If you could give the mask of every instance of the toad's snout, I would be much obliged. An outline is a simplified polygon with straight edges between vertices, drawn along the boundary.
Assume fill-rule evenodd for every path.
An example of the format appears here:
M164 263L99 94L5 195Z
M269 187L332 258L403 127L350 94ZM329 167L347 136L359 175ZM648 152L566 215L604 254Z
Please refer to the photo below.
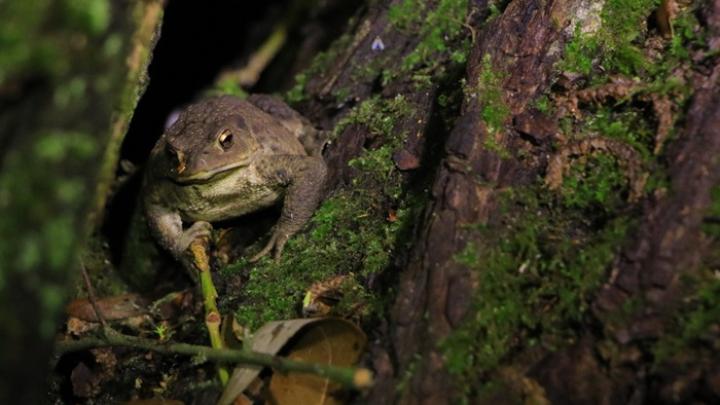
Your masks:
M166 152L170 160L174 164L175 170L178 175L184 172L186 168L186 157L184 153L171 145L167 143L166 148Z

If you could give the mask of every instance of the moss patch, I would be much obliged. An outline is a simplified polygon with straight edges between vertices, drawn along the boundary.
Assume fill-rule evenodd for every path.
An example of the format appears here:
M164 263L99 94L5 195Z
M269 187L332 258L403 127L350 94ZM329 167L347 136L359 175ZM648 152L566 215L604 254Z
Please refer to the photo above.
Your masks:
M477 94L481 104L482 104L481 113L483 120L486 124L490 133L493 134L500 130L503 126L510 113L509 109L502 97L502 79L503 75L493 67L491 56L488 54L484 54L482 62L483 67L479 77Z
M646 32L646 20L659 4L659 0L607 0L601 14L602 26L598 32L587 35L582 34L578 26L574 37L566 46L564 62L560 65L562 69L589 75L596 65L602 66L606 71L615 71L629 75L638 74L652 70L652 64L648 63L641 50L638 42Z
M439 54L447 53L450 59L456 62L465 63L467 43L459 48L451 44L462 34L468 6L468 0L440 0L434 9L428 11L428 3L420 0L405 0L392 6L388 15L391 22L395 27L417 33L421 39L413 51L403 60L403 67L407 72L420 65L439 67L439 61L445 60Z
M706 357L701 355L696 357L690 354L691 352L704 351L713 352L718 336L717 332L711 329L720 325L720 280L713 272L706 269L701 276L689 282L695 292L686 298L682 307L677 312L671 328L675 332L663 334L659 341L652 345L652 351L656 366L679 356L688 356L698 358Z
M72 57L68 57L68 53L73 53L82 48L89 37L97 37L107 30L110 20L110 3L106 0L65 0L57 3L47 0L36 0L34 1L10 1L0 6L4 22L0 28L0 47L3 51L0 55L0 87L13 76L48 75L53 78L69 71ZM60 28L49 35L48 27Z
M479 279L472 313L465 324L450 335L442 344L449 371L458 376L460 385L466 392L478 379L498 366L503 359L518 351L539 345L552 350L573 341L576 337L573 325L579 324L586 315L591 295L604 279L607 270L627 231L629 222L626 217L613 217L600 226L591 226L585 218L568 210L552 196L537 185L524 190L508 193L505 197L505 221L501 224L479 230L479 243L470 243L454 257L457 262L473 269Z
M334 41L328 50L317 54L313 59L309 67L295 76L295 84L285 95L287 103L295 104L307 99L308 95L306 91L307 86L311 78L321 77L324 73L333 71L329 68L329 64L337 60L344 50L345 52L353 39L350 35L344 33L341 37Z
M705 219L702 230L709 244L703 258L700 270L693 276L684 278L686 291L690 292L674 315L669 329L676 332L665 334L656 342L651 347L654 358L655 365L661 367L667 361L703 358L712 358L712 353L717 352L718 330L720 322L720 186L715 186L711 191L711 203L705 213Z
M252 266L243 261L225 268L226 275L249 270L242 294L242 304L236 311L237 318L242 324L254 329L267 321L297 317L303 296L312 283L326 280L338 274L352 275L348 285L363 286L369 278L377 276L392 267L393 252L401 245L412 218L416 216L417 204L404 190L403 181L392 160L392 151L400 145L403 136L395 130L396 120L412 113L403 96L390 99L374 98L359 104L338 128L345 128L349 125L361 125L381 141L382 145L366 151L348 163L356 172L352 186L338 190L322 203L311 220L308 231L295 236L289 241L281 259L277 263L267 258ZM351 307L356 303L365 303L365 308L370 311L382 309L383 292L371 292L363 288L353 288L347 290L338 307L340 311Z
M606 154L598 154L582 160L571 166L570 171L565 177L560 191L562 204L570 208L586 211L605 212L613 212L621 208L627 199L628 191L628 179L623 173L616 160L613 156Z

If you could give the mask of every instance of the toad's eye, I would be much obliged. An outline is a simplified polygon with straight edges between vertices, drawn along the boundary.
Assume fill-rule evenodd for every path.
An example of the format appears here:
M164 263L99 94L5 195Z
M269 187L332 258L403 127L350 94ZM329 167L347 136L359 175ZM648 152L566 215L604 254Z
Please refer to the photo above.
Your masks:
M220 134L218 138L218 142L222 148L226 150L230 148L232 146L233 142L233 135L229 130L225 130L220 133Z

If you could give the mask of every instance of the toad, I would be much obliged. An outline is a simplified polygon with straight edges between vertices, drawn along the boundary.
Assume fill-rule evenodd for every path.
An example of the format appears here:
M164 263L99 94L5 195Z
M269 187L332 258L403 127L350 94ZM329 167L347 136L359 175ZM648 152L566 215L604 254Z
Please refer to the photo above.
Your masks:
M271 253L276 259L280 257L285 243L307 223L320 201L326 175L326 166L320 155L315 129L299 114L278 99L265 95L254 95L245 100L230 96L215 97L202 100L185 108L174 123L165 131L152 150L144 180L143 203L148 224L156 240L177 259L182 261L184 253L196 238L210 235L213 222L231 219L281 203L282 211L266 245L250 260L255 261Z

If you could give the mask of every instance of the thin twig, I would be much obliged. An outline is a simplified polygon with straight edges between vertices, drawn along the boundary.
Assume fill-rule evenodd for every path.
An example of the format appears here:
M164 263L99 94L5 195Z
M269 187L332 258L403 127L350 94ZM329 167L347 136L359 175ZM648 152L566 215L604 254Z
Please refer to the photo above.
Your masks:
M193 262L199 274L200 285L205 311L205 322L208 332L212 348L218 349L222 349L226 347L221 335L220 330L221 317L216 303L217 295L216 289L212 280L208 250L208 243L207 239L197 239L191 243L190 248L193 258ZM218 366L218 376L223 386L226 385L229 379L229 370L223 366Z
M89 301L94 311L96 316L100 323L104 334L108 332L109 327L97 303L95 292L91 281L84 263L81 263L81 272L84 279Z
M280 23L274 28L272 33L263 43L258 50L253 53L244 67L236 70L229 70L222 73L216 81L217 84L227 81L235 82L244 88L249 88L255 85L263 72L285 44L287 37L287 27L284 23Z
M285 358L247 350L219 349L183 343L162 343L149 339L141 338L122 334L110 328L105 337L89 337L76 340L67 340L56 342L55 349L56 355L99 347L113 346L127 347L148 350L163 354L178 354L195 356L220 363L234 363L270 367L279 372L285 373L289 372L306 373L317 375L334 381L346 387L356 389L366 389L372 385L372 373L364 368L347 368L307 362L291 360Z

